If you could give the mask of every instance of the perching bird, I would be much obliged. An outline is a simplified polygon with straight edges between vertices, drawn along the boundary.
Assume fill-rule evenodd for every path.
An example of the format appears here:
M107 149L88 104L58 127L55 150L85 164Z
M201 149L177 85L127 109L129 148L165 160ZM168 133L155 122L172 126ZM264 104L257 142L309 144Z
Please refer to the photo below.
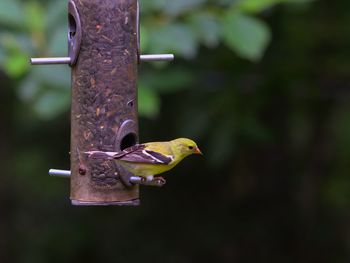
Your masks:
M174 167L182 160L186 157L193 154L202 154L195 142L186 138L181 138L166 142L153 142L135 145L125 149L120 152L108 152L96 151L86 152L91 158L106 158L114 160L129 172L136 176L145 177L152 180L153 176L168 171Z

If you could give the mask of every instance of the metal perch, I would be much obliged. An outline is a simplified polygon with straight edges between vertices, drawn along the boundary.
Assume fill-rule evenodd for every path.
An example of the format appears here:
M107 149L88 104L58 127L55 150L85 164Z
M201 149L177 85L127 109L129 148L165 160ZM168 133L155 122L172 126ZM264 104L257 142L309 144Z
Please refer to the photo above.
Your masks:
M144 178L136 176L132 176L131 178L130 176L130 183L134 184L143 185L153 186L162 187L165 183L164 181L156 177L153 178L153 180L148 180ZM66 178L70 178L71 176L71 171L67 170L50 169L49 171L49 175L52 176Z

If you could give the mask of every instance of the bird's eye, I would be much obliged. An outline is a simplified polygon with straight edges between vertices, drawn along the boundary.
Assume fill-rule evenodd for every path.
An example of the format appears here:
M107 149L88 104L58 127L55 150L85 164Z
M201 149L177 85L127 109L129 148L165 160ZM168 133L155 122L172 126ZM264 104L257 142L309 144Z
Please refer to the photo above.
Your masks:
M189 146L188 149L193 150L194 147L193 146Z

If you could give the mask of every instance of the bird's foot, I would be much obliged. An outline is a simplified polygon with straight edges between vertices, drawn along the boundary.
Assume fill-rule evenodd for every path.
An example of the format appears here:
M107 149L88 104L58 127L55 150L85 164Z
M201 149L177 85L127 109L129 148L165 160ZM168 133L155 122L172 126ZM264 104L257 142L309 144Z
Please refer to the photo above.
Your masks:
M135 184L142 184L146 185L150 182L152 182L153 178L151 178L140 176L131 176L130 178L130 182L134 183Z
M147 177L138 176L136 177L131 177L130 180L132 183L136 184L152 186L156 186L160 187L164 185L166 182L166 180L162 177L147 176Z
M139 180L139 184L147 184L148 180L147 181L147 177L140 176L138 177L140 181Z
M156 176L153 180L157 185L162 186L166 184L166 181L163 177L159 176L157 178Z

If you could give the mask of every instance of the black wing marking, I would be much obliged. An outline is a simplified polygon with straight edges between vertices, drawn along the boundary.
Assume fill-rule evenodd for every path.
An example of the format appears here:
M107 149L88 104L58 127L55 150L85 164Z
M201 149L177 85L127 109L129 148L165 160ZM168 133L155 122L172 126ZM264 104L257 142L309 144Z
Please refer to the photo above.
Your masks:
M172 158L168 156L166 156L160 153L148 150L144 150L153 157L158 160L162 163L165 164L169 164L172 160Z
M145 148L146 146L143 144L136 144L136 145L129 147L114 155L113 158L115 159L119 159L125 156L133 153L142 152Z
M140 144L128 148L119 153L112 157L114 158L114 159L131 162L145 163L156 164L169 164L172 160L172 158L159 153L154 151L146 150L145 149L146 145Z

